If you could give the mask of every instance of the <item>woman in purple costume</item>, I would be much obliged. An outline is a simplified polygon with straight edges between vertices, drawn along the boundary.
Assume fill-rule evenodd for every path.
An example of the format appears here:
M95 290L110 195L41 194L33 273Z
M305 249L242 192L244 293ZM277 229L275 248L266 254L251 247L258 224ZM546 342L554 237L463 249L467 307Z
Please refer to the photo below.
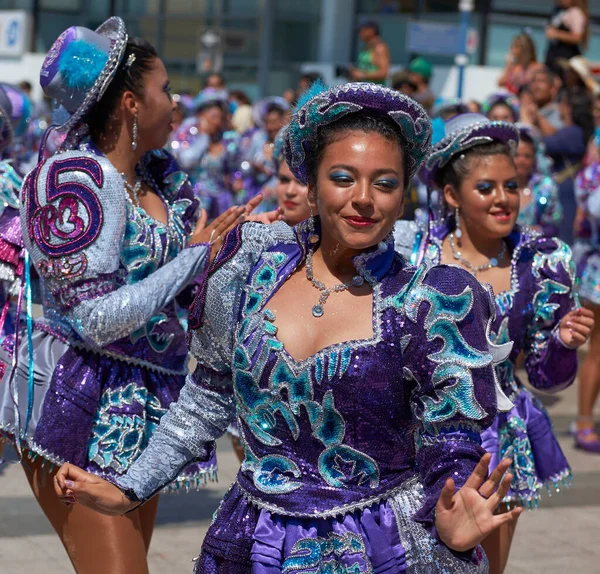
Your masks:
M12 123L15 114L12 102L4 88L0 85L0 152L4 158L0 162L0 303L1 307L0 316L0 340L4 341L5 336L13 336L16 318L16 306L11 301L11 296L18 294L23 270L23 240L20 223L19 210L19 197L23 179L18 160L14 155L13 147L14 141L14 129Z
M186 178L170 155L160 150L168 139L174 106L170 96L165 68L152 46L141 40L129 40L122 20L112 17L96 31L72 26L61 35L48 53L40 74L43 90L64 105L70 116L60 128L68 133L63 150L41 163L25 178L20 209L26 247L42 283L44 318L36 322L17 350L17 367L6 372L0 390L0 427L23 455L23 465L34 494L63 543L77 572L147 573L146 554L154 524L157 502L123 517L105 518L82 507L68 508L58 503L52 488L56 467L68 461L79 465L95 475L114 479L127 471L146 446L162 416L178 397L185 381L188 355L184 331L178 319L176 297L207 269L211 250L209 242L220 244L222 234L235 223L243 208L231 210L227 216L205 227L206 216L198 217L198 206ZM192 486L203 484L215 471L214 460L210 456L179 469L164 486Z
M228 92L207 87L194 99L195 116L184 121L173 137L170 146L181 166L187 172L194 187L194 193L208 213L210 220L225 212L228 208L244 199L237 196L243 186L240 168L240 137L235 131L225 130Z
M302 98L286 134L285 158L295 177L309 186L310 203L317 214L298 226L245 224L231 231L211 267L205 291L198 296L191 312L191 348L199 364L140 458L115 485L68 464L57 476L56 492L67 503L78 502L110 515L128 512L160 490L187 462L206 455L208 446L237 415L245 456L236 481L223 501L206 536L196 567L196 573L311 573L316 571L397 573L410 572L487 572L487 562L477 543L501 523L513 521L520 511L496 517L494 511L508 490L511 475L501 478L511 461L504 461L486 481L489 455L483 456L479 433L495 419L498 392L493 365L508 349L493 345L485 335L492 307L489 292L465 271L446 267L411 267L394 251L392 228L402 209L404 189L429 151L431 128L425 109L411 99L386 87L365 83L354 83L327 89L317 84Z
M478 114L466 114L446 123L444 137L436 143L420 175L427 185L442 192L447 215L442 221L432 222L429 229L411 237L409 226L399 222L395 232L404 245L415 250L416 259L463 267L480 280L488 282L495 292L496 310L489 334L497 346L513 341L511 354L495 368L502 389L515 406L507 412L501 412L490 427L482 431L483 446L492 456L491 467L495 467L510 451L513 459L511 470L515 477L504 501L508 505L537 506L543 487L560 486L570 478L570 469L553 432L551 422L540 401L526 389L516 375L518 355L523 351L529 381L535 388L548 392L558 392L573 383L577 368L577 349L590 335L594 317L588 310L579 308L574 292L575 271L569 247L558 239L544 237L515 225L519 210L520 191L513 156L518 140L518 130L513 124L489 120ZM515 526L513 522L500 527L483 545L490 561L490 573L501 573L505 567Z

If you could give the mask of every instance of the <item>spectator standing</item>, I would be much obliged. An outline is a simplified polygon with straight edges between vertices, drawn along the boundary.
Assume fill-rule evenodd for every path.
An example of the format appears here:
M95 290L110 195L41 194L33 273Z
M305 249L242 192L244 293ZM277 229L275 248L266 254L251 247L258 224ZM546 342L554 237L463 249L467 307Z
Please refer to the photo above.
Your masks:
M587 46L589 31L589 13L587 0L558 0L555 11L546 30L546 37L549 41L546 57L546 65L557 74L562 77L563 72L560 65L560 60L580 56Z
M410 62L409 67L410 76L413 82L417 87L414 99L426 108L429 113L435 101L435 96L429 86L432 75L432 67L429 61L422 57L417 57Z
M576 212L576 203L574 189L575 179L581 169L587 146L594 132L594 126L592 110L592 101L588 91L580 89L571 89L562 91L559 101L561 120L564 126L555 133L543 139L547 155L554 161L553 170L554 178L559 187L559 200L563 209L563 219L559 229L559 237L569 245L573 244L573 229Z
M389 49L387 45L380 36L379 25L374 21L367 21L359 28L359 38L363 42L364 46L363 50L359 53L356 67L350 67L348 71L350 79L356 81L366 81L379 84L385 84L389 72L390 60Z
M549 136L554 134L563 127L560 111L557 100L557 84L556 77L552 71L545 67L534 73L528 90L521 94L521 122L530 124L538 128L543 136Z
M498 86L504 88L513 94L517 94L521 88L530 82L534 73L542 67L541 63L537 62L535 45L531 37L526 33L521 33L514 38L507 56L505 68L498 81Z

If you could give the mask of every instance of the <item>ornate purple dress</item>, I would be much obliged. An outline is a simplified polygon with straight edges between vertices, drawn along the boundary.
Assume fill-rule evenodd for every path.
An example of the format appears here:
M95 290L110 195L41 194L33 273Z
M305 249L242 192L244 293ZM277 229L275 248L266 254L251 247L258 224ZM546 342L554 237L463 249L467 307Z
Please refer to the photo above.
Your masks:
M178 397L187 373L187 348L184 329L179 321L176 297L206 270L209 249L205 244L188 245L188 237L196 222L198 207L186 178L170 155L161 151L146 154L139 167L139 176L163 199L169 223L158 222L130 201L121 176L104 155L85 143L79 149L62 153L40 163L26 178L22 193L21 216L26 245L42 283L44 316L17 350L18 362L15 372L7 371L0 386L0 428L27 449L31 456L39 455L58 465L68 461L99 475L110 478L125 472L146 446L162 415ZM178 478L177 485L193 486L214 473L214 460L203 466L188 467Z
M596 305L600 304L600 163L594 163L581 172L577 179L575 191L579 209L583 212L584 219L579 228L573 250L577 261L579 282L578 292L582 298Z
M495 420L497 390L493 362L505 356L504 349L489 343L486 332L493 308L489 292L467 273L447 266L412 268L394 250L391 237L384 252L377 249L354 258L357 271L373 288L373 337L330 345L303 361L294 361L278 338L274 313L268 308L271 297L304 260L309 243L306 222L293 229L280 222L270 226L248 223L233 230L212 266L206 288L197 297L190 311L191 350L199 365L189 377L179 400L166 414L145 452L117 483L132 500L147 500L191 460L205 460L211 444L237 415L245 457L236 481L225 497L206 536L196 569L197 573L430 572L487 572L487 560L479 548L464 554L453 553L438 540L434 525L434 508L445 480L452 475L460 487L483 455L479 433Z
M570 468L554 434L550 419L542 404L522 383L516 375L516 365L519 354L523 351L529 383L536 388L545 392L557 392L569 386L574 380L577 369L577 351L566 347L559 338L557 327L561 320L577 303L574 291L575 271L570 248L557 238L548 238L517 226L507 240L512 257L511 266L511 288L496 295L496 315L491 328L491 338L497 345L513 341L512 351L507 359L495 367L503 391L515 405L509 412L499 412L492 426L482 432L483 447L492 454L492 467L496 466L510 449L514 452L512 469L514 478L506 501L534 506L538 504L543 487L560 486L568 482L571 476ZM439 264L442 243L449 229L444 223L432 226L427 247L419 244L423 236L413 223L401 222L396 225L395 234L400 252L406 255L426 247L426 260Z

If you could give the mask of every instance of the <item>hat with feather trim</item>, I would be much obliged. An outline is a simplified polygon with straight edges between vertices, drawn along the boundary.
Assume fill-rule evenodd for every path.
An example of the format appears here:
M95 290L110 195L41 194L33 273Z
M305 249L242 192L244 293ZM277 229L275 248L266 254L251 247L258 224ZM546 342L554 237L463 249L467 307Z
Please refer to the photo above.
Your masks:
M445 136L434 145L419 174L420 179L427 185L432 188L436 187L437 176L440 170L445 166L457 155L479 145L498 142L508 144L511 150L515 151L519 141L519 134L518 129L514 124L500 121L493 121L480 114L470 113L457 116L445 123Z
M405 152L406 164L405 168L410 178L414 175L429 152L431 144L431 123L425 109L413 99L392 89L376 84L360 82L344 84L327 88L320 82L315 82L300 98L290 123L285 129L284 156L294 176L300 181L306 184L308 175L307 160L315 150L320 128L333 123L349 114L361 112L376 116L388 117L398 125L404 137L402 145Z
M123 58L128 38L123 20L118 17L111 17L94 31L87 28L74 26L64 31L54 43L45 58L40 73L40 83L46 95L54 99L65 108L69 115L67 120L56 128L60 131L68 131L82 121L96 103L101 99L114 76Z

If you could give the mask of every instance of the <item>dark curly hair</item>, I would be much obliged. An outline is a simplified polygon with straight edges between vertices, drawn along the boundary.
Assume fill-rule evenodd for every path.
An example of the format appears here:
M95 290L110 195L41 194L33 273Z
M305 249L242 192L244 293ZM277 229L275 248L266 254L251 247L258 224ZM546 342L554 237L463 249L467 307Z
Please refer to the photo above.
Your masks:
M102 97L89 112L85 120L93 137L100 135L107 127L107 120L114 112L124 92L130 91L139 97L143 96L145 76L151 72L153 61L159 57L154 47L148 42L140 38L133 38L128 41L123 58L114 76ZM128 63L132 55L136 57L132 62Z

